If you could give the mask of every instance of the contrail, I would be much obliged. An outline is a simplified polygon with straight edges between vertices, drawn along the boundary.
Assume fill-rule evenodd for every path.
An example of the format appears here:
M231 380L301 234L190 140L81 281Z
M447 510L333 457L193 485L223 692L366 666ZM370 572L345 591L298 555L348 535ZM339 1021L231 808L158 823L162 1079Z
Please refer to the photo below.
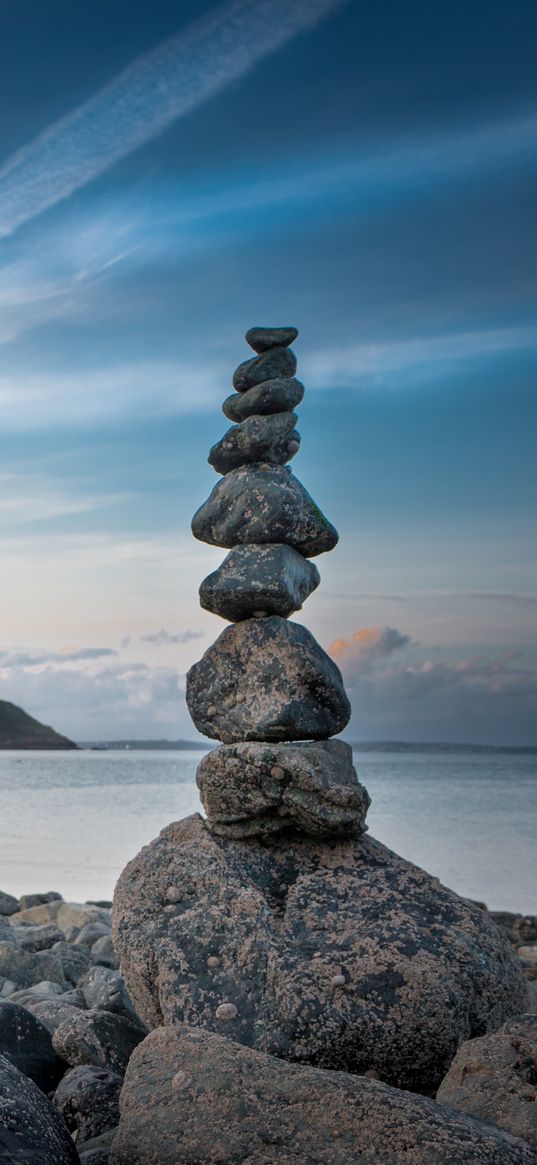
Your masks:
M131 64L87 101L58 121L0 166L0 237L5 236L100 175L120 159L135 150L252 69L256 63L348 1L344 0L233 0L162 43Z

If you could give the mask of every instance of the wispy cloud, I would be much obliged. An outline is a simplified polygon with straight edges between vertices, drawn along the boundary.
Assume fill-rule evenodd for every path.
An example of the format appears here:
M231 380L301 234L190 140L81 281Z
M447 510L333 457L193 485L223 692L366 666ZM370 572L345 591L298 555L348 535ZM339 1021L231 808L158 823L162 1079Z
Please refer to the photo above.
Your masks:
M165 646L179 644L184 644L196 639L203 638L205 634L203 631L188 629L184 630L186 631L171 633L163 629L159 631L140 636L140 641L157 646Z
M234 0L162 43L130 65L92 97L6 161L0 170L0 234L6 235L106 171L109 167L159 134L176 121L249 72L260 59L270 53L338 7L343 0L255 0Z
M33 668L51 664L58 666L76 663L84 663L119 654L115 649L94 647L88 647L75 650L60 652L45 652L39 653L24 651L0 651L0 670L8 670L14 668Z

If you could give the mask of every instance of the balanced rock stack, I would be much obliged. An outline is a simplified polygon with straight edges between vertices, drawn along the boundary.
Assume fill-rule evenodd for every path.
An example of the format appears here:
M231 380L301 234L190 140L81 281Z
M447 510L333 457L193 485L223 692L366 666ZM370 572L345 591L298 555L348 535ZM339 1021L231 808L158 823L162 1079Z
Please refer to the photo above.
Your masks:
M217 833L233 837L272 833L294 824L308 834L323 836L363 831L369 798L357 781L349 745L328 739L347 725L350 707L338 668L304 627L287 621L320 582L318 569L309 559L335 547L338 535L286 464L301 445L292 409L301 401L305 389L295 377L296 358L288 346L298 334L295 328L253 328L245 336L258 355L240 365L232 380L237 391L224 402L224 415L238 421L210 451L209 462L223 477L192 521L193 534L201 540L231 549L223 564L200 585L201 606L233 622L190 671L187 682L187 702L198 731L223 742L223 746L208 754L198 768L198 784L210 826Z
M320 581L311 558L334 547L338 536L286 464L300 445L293 411L304 395L289 346L297 330L255 328L246 334L257 355L238 367L223 412L236 424L211 451L209 460L222 477L192 521L195 537L230 550L222 565L200 585L201 605L231 622L188 675L187 701L197 728L222 744L202 759L197 778L208 819L197 814L168 826L123 871L114 894L114 940L132 1002L151 1033L131 1058L122 1095L122 1117L111 1160L114 1165L195 1165L198 1161L269 1165L291 1160L298 1165L370 1165L407 1160L415 1165L436 1165L442 1159L465 1165L533 1162L521 1141L406 1091L433 1096L462 1041L496 1029L525 1006L525 980L512 946L485 912L366 835L364 821L370 798L355 777L350 746L331 738L346 726L351 712L338 669L307 630L289 619Z

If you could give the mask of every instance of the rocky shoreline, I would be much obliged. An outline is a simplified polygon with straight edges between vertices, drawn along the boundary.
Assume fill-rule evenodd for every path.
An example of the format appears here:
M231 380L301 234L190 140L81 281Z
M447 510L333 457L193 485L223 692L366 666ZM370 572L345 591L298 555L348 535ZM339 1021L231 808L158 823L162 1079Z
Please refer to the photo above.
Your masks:
M119 1122L120 1096L129 1061L144 1040L145 1058L152 1052L162 1073L171 1055L169 1028L162 1028L147 1041L147 1028L136 1013L125 986L113 944L111 902L67 903L57 891L26 895L18 899L0 891L0 1160L7 1164L18 1160L37 1165L61 1165L78 1161L85 1165L108 1165ZM486 913L516 951L528 979L529 999L526 1015L511 1021L500 1032L463 1043L438 1091L440 1105L469 1113L523 1137L537 1148L537 1104L530 1101L537 1065L537 917L493 911ZM200 1071L225 1059L228 1040L216 1035L206 1048L197 1046ZM302 1068L311 1096L331 1090L334 1073ZM415 1120L435 1112L423 1096L415 1093ZM255 1062L255 1055L248 1072L260 1074L263 1089L267 1088L267 1064ZM229 1095L233 1094L233 1066L227 1063ZM380 1079L378 1073L370 1072L356 1080L368 1081ZM125 1090L124 1105L132 1105L132 1094ZM533 1161L529 1153L512 1160ZM409 1095L393 1089L394 1099ZM525 1110L536 1110L533 1124ZM440 1121L435 1135L440 1139L443 1126ZM181 1068L174 1089L180 1091ZM247 1048L243 1048L244 1066L248 1064ZM279 1062L265 1055L268 1066ZM216 1116L209 1125L214 1135Z

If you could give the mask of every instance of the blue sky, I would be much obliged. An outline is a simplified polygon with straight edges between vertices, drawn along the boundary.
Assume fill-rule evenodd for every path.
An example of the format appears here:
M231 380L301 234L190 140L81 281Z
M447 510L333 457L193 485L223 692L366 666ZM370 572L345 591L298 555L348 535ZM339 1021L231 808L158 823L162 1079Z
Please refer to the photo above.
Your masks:
M236 0L220 5L135 0L0 0L0 405L3 640L0 645L0 693L77 739L195 734L184 705L184 673L224 626L197 606L197 585L223 554L192 540L189 519L215 482L206 452L227 426L219 408L237 363L249 355L242 336L253 323L293 323L301 330L296 350L307 393L300 411L302 446L293 468L341 531L338 550L318 560L323 583L299 616L340 662L353 702L352 738L475 740L523 744L537 741L537 607L535 547L537 87L534 64L537 14L533 3L359 3L355 0Z

